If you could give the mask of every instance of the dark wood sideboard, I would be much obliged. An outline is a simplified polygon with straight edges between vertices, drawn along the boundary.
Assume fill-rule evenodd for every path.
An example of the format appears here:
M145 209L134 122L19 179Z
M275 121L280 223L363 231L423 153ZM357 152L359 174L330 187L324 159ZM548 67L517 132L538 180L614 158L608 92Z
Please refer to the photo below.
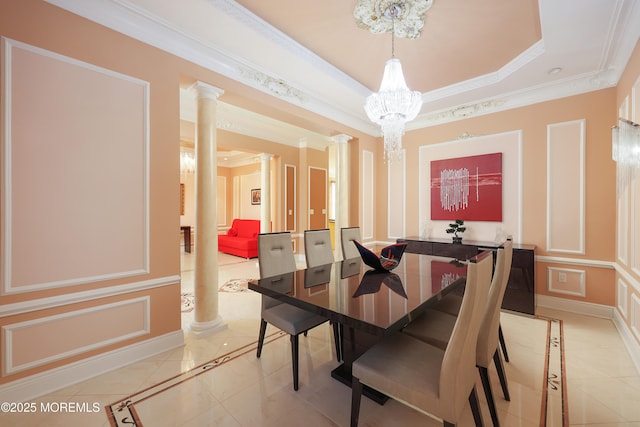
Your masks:
M535 315L535 282L534 277L535 245L513 244L513 252L512 267L503 302L502 309L531 315ZM406 252L449 257L453 257L462 260L468 259L485 250L497 250L500 244L493 242L464 241L460 244L453 244L451 239L422 239L415 236L396 240L407 243Z

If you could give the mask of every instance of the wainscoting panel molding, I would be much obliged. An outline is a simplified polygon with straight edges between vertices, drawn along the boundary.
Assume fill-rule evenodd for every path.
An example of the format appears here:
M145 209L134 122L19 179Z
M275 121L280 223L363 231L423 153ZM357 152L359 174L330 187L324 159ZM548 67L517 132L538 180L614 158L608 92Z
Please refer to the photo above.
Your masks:
M627 318L628 310L628 285L620 278L618 278L616 293L617 293L617 307L625 320Z
M585 119L548 125L547 130L547 251L552 252L579 254L585 254Z
M4 120L3 151L2 226L3 255L0 293L14 294L145 274L149 272L149 87L147 82L3 37ZM59 126L72 121L73 126Z
M0 385L0 401L25 402L66 387L89 379L113 370L173 349L184 345L184 332L180 330L143 341L62 366L40 373L16 380L6 384Z
M35 319L2 326L3 347L3 376L49 363L139 336L149 334L150 330L150 297L146 296ZM33 344L44 341L49 342L45 347Z

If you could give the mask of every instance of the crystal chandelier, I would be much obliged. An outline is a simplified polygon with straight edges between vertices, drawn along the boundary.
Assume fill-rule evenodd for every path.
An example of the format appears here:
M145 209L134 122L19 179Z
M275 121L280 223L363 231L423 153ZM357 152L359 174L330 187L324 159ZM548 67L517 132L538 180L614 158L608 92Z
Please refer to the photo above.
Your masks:
M400 157L402 148L402 139L405 123L415 119L423 104L421 92L412 91L407 87L399 59L394 57L394 29L392 25L392 58L386 62L382 80L379 91L368 96L364 108L370 120L380 125L384 141L385 161L394 157ZM401 7L397 5L391 5L384 13L385 18L392 20L392 24L402 11Z
M619 196L629 185L634 180L637 170L640 169L640 125L624 119L619 118L618 125L612 128L612 158L617 164L617 192Z

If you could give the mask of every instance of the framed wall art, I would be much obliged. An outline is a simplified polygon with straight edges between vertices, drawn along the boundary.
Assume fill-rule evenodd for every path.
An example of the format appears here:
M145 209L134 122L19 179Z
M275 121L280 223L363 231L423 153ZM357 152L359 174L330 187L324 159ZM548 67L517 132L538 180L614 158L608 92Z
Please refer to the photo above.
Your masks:
M431 161L431 220L453 220L457 219L479 221L502 221L502 153L494 153L473 156Z
M261 203L261 189L251 189L251 204L254 205L260 205Z

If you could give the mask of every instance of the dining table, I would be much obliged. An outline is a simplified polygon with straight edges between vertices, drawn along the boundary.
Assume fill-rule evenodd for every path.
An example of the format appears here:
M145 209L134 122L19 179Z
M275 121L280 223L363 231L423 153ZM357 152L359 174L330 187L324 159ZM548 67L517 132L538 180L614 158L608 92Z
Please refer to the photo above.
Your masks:
M350 387L352 376L352 362L385 336L399 331L449 293L454 292L463 293L466 278L467 262L447 257L409 253L405 253L397 266L391 271L380 271L372 269L359 258L355 258L298 270L294 272L249 281L249 289L309 311L324 316L340 325L340 340L342 348L342 363L331 372L332 377ZM381 404L387 400L386 396L366 386L362 394Z

